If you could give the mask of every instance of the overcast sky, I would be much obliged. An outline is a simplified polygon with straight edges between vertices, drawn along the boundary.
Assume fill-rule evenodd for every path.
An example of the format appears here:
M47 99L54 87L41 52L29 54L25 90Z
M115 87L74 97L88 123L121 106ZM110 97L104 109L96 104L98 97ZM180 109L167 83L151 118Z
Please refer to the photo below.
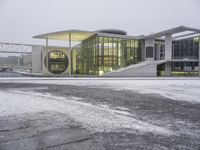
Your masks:
M73 29L88 30L90 31L107 28L121 29L127 31L129 35L137 35L148 34L170 28L183 25L196 28L200 28L200 0L0 0L0 42L32 43L37 44L45 44L44 40L32 39L32 36L44 33Z

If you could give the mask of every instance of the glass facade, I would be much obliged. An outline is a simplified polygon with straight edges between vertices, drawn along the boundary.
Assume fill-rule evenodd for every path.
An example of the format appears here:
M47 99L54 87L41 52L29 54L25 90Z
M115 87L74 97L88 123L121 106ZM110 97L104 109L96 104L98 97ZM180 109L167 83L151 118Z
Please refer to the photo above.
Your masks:
M74 47L71 55L72 57L72 72L73 74L77 73L79 74L94 75L101 75L107 72L121 68L129 65L138 63L141 59L140 41L139 40L123 38L118 37L102 36L94 35L96 36L91 37L88 39L84 40L81 44L76 47Z
M175 59L191 59L198 60L199 58L199 37L191 37L193 38L181 39L183 40L173 41L173 43L172 58ZM190 71L194 71L196 66L197 68L198 66L198 61L194 62L189 62L185 61L187 62L174 62L172 65L172 70L180 70L178 71L187 70L189 68L191 68Z
M175 59L181 59L185 58L194 59L198 59L199 57L199 37L193 37L195 38L191 38L175 41L173 43L173 48L172 57Z
M108 72L111 72L120 68L126 67L132 64L136 64L148 57L155 58L155 60L161 60L165 59L165 40L156 39L154 45L155 48L151 47L145 47L149 50L144 54L145 43L142 39L138 40L131 37L130 36L113 34L103 33L105 34L97 34L81 42L78 46L74 47L71 54L72 62L72 74L95 75L99 76L104 74ZM198 66L198 62L199 56L199 37L186 38L188 39L177 40L172 42L172 59L193 59L193 61L180 61L172 62L171 65L172 71L191 71L195 72ZM165 70L163 66L158 67L158 72Z

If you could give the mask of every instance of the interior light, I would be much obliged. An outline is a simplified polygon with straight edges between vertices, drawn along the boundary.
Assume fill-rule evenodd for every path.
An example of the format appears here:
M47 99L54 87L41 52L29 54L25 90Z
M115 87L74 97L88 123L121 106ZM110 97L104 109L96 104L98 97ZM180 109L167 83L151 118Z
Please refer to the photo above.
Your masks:
M99 73L99 75L103 75L104 73L104 71L100 70Z

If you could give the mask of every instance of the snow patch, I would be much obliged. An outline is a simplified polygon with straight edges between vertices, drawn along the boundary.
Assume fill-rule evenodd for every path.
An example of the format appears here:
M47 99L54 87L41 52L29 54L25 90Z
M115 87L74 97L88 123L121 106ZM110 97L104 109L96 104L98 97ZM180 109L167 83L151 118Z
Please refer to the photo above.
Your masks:
M0 116L15 115L29 113L35 113L43 111L53 111L61 113L64 113L78 122L81 122L85 128L87 128L92 131L105 132L116 132L122 130L126 132L130 132L130 130L134 132L136 131L143 132L154 132L154 133L166 135L166 136L175 135L175 133L167 129L161 127L146 123L135 118L133 114L131 114L126 111L121 111L114 109L109 108L111 107L104 107L95 105L88 103L76 101L72 98L67 98L54 96L48 93L44 94L34 92L12 91L0 91L1 98L0 101ZM129 128L129 131L125 130Z
M13 78L4 78L4 80L0 80L1 83L11 82L14 83L30 83L47 84L68 85L85 86L89 86L94 88L98 87L103 88L111 88L117 90L130 90L141 93L151 94L158 94L171 99L175 100L179 100L187 101L193 103L199 103L200 101L199 96L200 98L200 78L77 78L79 79L71 78L21 78L17 79Z

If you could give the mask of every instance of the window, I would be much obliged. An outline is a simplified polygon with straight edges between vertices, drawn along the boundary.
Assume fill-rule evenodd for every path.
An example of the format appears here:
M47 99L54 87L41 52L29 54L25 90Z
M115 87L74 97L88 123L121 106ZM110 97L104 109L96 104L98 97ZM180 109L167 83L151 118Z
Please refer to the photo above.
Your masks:
M58 74L62 73L67 70L68 64L69 62L67 57L66 54L59 50L54 50L48 53L48 71L54 74ZM45 57L44 62L46 69L47 67L47 57Z
M146 47L146 58L153 58L153 47Z

